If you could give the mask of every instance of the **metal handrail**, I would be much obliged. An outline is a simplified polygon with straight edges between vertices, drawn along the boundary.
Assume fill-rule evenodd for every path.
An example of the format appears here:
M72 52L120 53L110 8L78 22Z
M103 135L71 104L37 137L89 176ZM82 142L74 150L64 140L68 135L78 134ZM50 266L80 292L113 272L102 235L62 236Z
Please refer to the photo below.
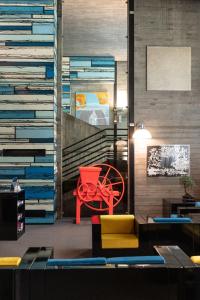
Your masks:
M77 154L80 150L82 153L83 149L85 151L87 151L94 148L94 147L96 148L98 146L103 144L104 143L113 142L113 138L112 140L108 139L107 138L105 135L104 140L102 143L99 139L91 142L92 143L83 146L83 147L73 151L73 153L70 151L64 155L63 156L63 162L65 162L67 160L72 159L77 156ZM122 139L125 141L127 141L127 139ZM107 145L104 147L108 147ZM66 158L64 157L69 156ZM111 137L111 135L108 136ZM121 134L120 136L122 136ZM125 136L124 134L123 136ZM93 145L94 144L96 145ZM85 149L86 148L88 149Z
M115 140L114 134L111 134L103 135L98 138L98 137L94 140L85 144L85 145L80 146L81 143L91 139L92 137L96 136L100 133L108 131L113 130L112 128L107 128L109 129L104 129L99 132L92 135L63 149L63 168L70 166L67 170L63 171L63 177L70 176L68 175L75 173L75 175L78 171L77 167L81 164L83 164L86 166L96 162L103 159L112 157L114 153L110 148L111 145L122 137L124 141L128 141L128 135L126 134L119 134L117 135L117 139ZM73 147L75 146L79 146L75 148L77 149L73 149L73 152L69 150L65 154L64 151ZM94 153L95 150L98 151L98 154L94 156L87 156L91 153ZM77 158L77 153L80 154L86 154L79 157ZM119 131L127 131L127 129L119 129ZM106 144L110 142L110 145ZM66 163L64 163L68 161L70 162ZM125 154L124 157L126 156Z
M81 143L97 135L106 131L112 130L113 131L115 130L112 128L106 128L102 130L100 130L100 131L93 134L88 137L85 138L66 147L64 149L63 147L63 151L64 153L66 149L73 147L76 145ZM128 131L129 130L125 128L121 128L118 130L122 131L120 130L124 131Z
M61 167L66 168L68 166L72 166L68 169L74 168L79 165L80 165L80 162L85 161L86 158L93 153L95 152L93 151L90 151L94 148L92 147L88 148L89 151L86 151L85 151L83 156L77 158L77 153L72 157L68 158L63 161L63 163L67 161L68 161L67 163L63 164L63 166ZM102 153L107 153L108 156L111 152L115 153L110 149L110 147L109 145L105 145L105 146L99 149L96 149L97 152L98 150L98 155L100 155ZM123 151L126 152L126 151L127 150ZM100 145L99 143L98 145Z

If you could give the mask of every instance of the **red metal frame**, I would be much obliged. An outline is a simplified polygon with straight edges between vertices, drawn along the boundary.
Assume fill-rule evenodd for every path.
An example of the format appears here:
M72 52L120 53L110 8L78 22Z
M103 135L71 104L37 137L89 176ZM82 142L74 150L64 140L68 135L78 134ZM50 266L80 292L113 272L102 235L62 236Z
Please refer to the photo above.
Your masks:
M80 167L80 178L78 179L76 191L75 189L72 195L76 196L76 224L80 224L81 206L85 205L89 208L94 211L108 211L109 214L113 214L113 208L117 206L122 199L124 192L124 181L122 176L118 170L112 166L107 164L100 164L87 167ZM115 178L118 178L117 182L112 182L113 174ZM105 175L100 175L104 171ZM111 176L111 172L112 174L112 179Z

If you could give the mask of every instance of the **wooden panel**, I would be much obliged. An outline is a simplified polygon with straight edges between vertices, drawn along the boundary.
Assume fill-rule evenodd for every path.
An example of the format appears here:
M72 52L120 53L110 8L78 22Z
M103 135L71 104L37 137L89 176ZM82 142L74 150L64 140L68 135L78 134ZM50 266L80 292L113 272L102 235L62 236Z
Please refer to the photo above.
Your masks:
M3 149L3 156L7 156L12 157L12 156L18 158L16 157L23 158L25 156L37 156L41 157L45 156L45 150L43 149L35 149L37 150L29 149ZM7 161L7 158L2 158L2 161Z
M4 186L10 185L10 179L14 176L19 177L21 186L25 189L26 199L34 198L38 200L43 199L50 199L53 203L55 195L54 187L55 185L54 178L55 150L54 143L55 121L54 111L56 99L54 101L54 64L56 60L55 55L56 51L54 43L55 37L55 18L54 13L56 6L56 0L2 0L0 3L0 42L1 46L0 53L0 145L3 155L0 160L0 177ZM46 205L42 206L47 211L51 211L50 214L54 215L54 203L50 206Z

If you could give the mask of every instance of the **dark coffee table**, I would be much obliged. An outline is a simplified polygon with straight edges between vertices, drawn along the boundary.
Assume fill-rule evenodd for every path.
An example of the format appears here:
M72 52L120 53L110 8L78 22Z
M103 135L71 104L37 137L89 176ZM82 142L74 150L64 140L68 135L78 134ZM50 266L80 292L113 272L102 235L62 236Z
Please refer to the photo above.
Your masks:
M139 235L140 247L144 249L146 253L152 252L153 246L156 245L177 245L183 249L189 256L194 255L200 255L200 220L199 216L194 216L191 223L158 223L153 221L153 217L137 216L136 219L136 223L138 235Z

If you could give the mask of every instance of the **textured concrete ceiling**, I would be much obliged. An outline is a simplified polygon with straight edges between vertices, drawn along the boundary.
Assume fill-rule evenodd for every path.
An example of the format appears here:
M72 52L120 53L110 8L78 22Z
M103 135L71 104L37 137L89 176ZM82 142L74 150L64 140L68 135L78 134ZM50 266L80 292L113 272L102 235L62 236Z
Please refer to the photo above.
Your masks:
M64 55L111 55L115 56L116 60L121 60L123 61L127 59L127 3L123 0L90 0L86 1L82 0L63 0L63 25L64 45L63 49Z

